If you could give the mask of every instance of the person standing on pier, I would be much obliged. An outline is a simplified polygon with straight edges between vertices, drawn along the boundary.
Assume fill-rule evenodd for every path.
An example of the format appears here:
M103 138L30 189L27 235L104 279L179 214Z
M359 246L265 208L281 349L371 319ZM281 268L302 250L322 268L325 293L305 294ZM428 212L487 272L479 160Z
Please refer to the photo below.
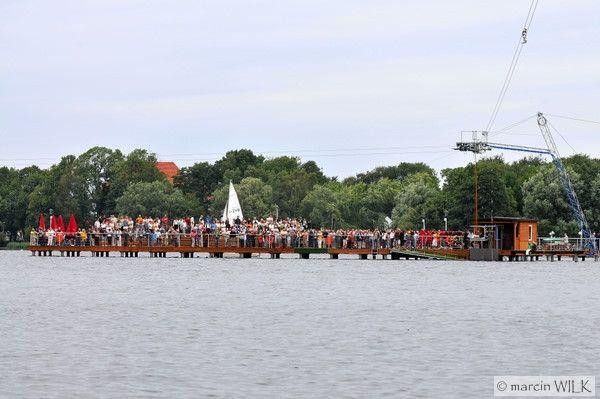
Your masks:
M48 229L47 233L46 233L48 245L50 246L54 245L54 241L55 233L53 229L51 228L49 229Z

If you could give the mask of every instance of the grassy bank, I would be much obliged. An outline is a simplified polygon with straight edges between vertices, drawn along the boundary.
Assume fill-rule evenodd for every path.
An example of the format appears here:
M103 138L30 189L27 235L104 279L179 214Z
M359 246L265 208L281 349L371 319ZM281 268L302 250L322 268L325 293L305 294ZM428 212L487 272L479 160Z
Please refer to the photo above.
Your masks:
M23 242L9 242L6 247L1 247L0 250L23 250L27 248L28 244L29 243Z

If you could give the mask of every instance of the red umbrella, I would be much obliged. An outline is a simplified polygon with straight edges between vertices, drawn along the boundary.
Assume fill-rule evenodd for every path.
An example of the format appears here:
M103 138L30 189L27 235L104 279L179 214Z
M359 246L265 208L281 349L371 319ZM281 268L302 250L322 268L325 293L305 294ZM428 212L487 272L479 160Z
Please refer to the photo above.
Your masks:
M62 215L59 215L58 221L57 224L57 228L58 228L63 232L65 231L65 227Z
M66 232L69 233L76 233L78 228L77 229L77 224L75 218L73 214L71 214L70 217L68 224L68 226Z
M50 218L50 227L52 230L56 230L57 228L57 220L55 216L53 215L51 215Z
M45 218L44 217L43 213L40 213L39 224L38 228L44 231L46 230Z

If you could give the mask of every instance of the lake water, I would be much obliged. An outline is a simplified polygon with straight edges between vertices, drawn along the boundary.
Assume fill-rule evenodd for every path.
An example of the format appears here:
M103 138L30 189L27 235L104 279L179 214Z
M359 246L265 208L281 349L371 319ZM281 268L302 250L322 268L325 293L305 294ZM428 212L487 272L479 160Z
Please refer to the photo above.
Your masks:
M600 375L600 263L588 262L482 263L338 259L241 259L59 258L30 257L28 252L4 252L0 252L0 396L30 398L131 397L190 398L207 397L230 398L474 398L493 397L493 375Z

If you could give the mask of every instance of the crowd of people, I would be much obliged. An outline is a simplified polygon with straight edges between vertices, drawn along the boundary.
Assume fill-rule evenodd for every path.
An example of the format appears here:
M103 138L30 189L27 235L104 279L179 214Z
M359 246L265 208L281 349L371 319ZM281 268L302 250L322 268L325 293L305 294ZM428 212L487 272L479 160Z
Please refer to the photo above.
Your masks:
M201 217L197 220L193 217L170 219L166 216L159 218L138 216L134 218L127 216L112 216L98 218L88 229L82 229L69 233L64 232L60 229L32 230L30 235L32 245L104 245L127 246L135 245L164 246L168 245L177 246L186 245L202 247L216 246L267 247L348 248L391 248L402 247L406 248L443 247L459 248L464 246L467 236L465 232L430 230L369 229L314 228L304 220L292 219L277 219L270 217L262 219L225 221L209 217Z

